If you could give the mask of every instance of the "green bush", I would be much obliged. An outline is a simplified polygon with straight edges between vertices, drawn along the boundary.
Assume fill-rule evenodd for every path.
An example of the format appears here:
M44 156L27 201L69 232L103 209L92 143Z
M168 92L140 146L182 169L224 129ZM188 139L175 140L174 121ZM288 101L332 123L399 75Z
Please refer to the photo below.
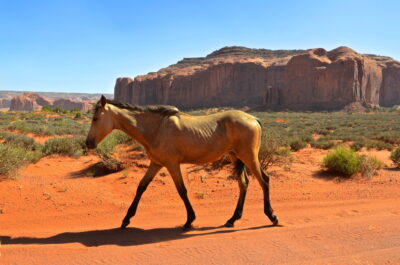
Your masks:
M44 143L43 152L46 155L56 154L69 156L74 157L78 157L84 154L85 152L85 138L83 137L68 137L62 138L58 137L54 137L49 139Z
M389 144L400 144L400 133L396 132L384 132L386 133L382 133L378 136L374 138L381 141L382 141Z
M130 142L133 141L132 138L123 132L118 130L115 130L107 136L100 144L98 144L96 152L100 157L102 159L103 163L108 169L113 171L117 171L122 169L122 163L113 157L112 154L114 152L117 145Z
M390 158L397 167L400 167L400 147L397 148L391 153Z
M373 149L374 148L378 150L385 150L385 149L389 151L393 150L393 145L389 143L386 142L376 141L371 140L366 143L366 147L369 149Z
M116 146L120 144L126 143L132 141L132 138L123 132L118 130L114 130L113 132L109 134L106 138L102 140L100 144L98 144L97 149L97 153L101 156L108 156L114 151Z
M307 142L301 139L296 139L292 141L289 145L292 151L297 151L306 147L307 146Z
M354 142L350 145L350 148L356 151L358 151L362 149L365 145L365 141L361 140L358 140Z
M15 173L17 169L26 164L31 163L35 163L41 158L42 154L40 150L29 151L24 148L20 146L14 146L10 144L0 144L0 174L8 177L12 177Z
M323 166L329 170L348 176L350 176L356 173L360 173L364 176L370 178L374 175L377 170L383 167L383 163L375 158L365 155L359 155L352 149L342 146L337 146L335 149L331 150L323 160Z
M32 151L38 150L42 148L41 147L38 143L36 143L34 139L26 136L25 135L17 134L6 132L0 132L0 139L4 139L4 144L8 144L26 149Z
M310 145L314 148L316 148L326 150L330 149L336 145L336 143L332 141L327 140L323 138L319 138L319 139L310 143Z
M74 119L82 119L82 113L79 111L78 110L75 114Z
M64 114L68 113L68 111L63 109L59 107L48 106L44 106L41 111L43 112L47 112L60 114Z
M343 146L337 146L335 149L331 150L323 160L323 166L329 170L343 174L349 176L354 174L360 171L361 167L361 158L357 155L355 151L347 148Z

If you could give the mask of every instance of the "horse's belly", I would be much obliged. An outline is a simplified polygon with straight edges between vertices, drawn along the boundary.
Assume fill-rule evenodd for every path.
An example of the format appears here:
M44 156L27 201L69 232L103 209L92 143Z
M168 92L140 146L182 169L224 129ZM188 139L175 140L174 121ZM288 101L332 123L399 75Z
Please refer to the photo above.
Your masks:
M215 161L219 159L225 154L230 151L228 147L220 147L222 146L216 147L215 145L215 148L210 148L207 150L202 149L204 148L198 148L200 149L193 148L190 150L186 149L186 152L182 153L182 163L189 163L196 164L207 163Z

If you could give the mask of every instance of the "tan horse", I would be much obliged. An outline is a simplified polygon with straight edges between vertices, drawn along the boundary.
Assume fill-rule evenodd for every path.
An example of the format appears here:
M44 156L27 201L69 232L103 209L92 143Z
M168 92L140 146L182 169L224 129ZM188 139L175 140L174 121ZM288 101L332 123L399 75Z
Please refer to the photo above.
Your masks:
M134 199L122 223L122 229L129 225L131 217L135 215L139 200L149 184L162 167L166 167L172 177L179 194L185 205L187 213L187 220L183 227L188 230L195 219L195 214L187 195L179 164L186 163L198 164L211 162L217 160L227 152L235 165L235 175L239 183L240 195L233 216L226 222L225 226L232 227L235 221L241 218L248 184L248 179L245 166L249 168L262 187L264 195L264 211L274 225L278 224L278 219L273 213L269 198L269 178L261 169L258 157L261 137L261 126L256 118L241 111L234 110L203 116L193 116L180 112L175 107L167 106L152 106L142 107L109 100L102 96L96 106L90 130L86 140L87 148L95 148L100 141L115 129L121 130L143 145L150 160L150 165L144 177L140 182Z

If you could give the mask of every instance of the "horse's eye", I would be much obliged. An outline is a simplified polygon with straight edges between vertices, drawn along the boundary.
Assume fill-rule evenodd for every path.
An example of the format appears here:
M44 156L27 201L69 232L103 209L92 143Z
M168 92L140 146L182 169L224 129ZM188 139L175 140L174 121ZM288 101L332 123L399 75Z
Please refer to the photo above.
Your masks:
M95 122L99 119L96 117L94 117L93 120Z

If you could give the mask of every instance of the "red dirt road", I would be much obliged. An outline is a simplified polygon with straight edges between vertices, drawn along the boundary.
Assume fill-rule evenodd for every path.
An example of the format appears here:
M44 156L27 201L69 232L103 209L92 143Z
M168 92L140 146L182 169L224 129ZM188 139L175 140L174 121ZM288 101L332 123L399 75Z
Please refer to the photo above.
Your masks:
M389 153L384 151L374 153L389 166L369 180L359 177L352 180L339 181L335 176L321 173L319 167L324 151L308 149L295 153L295 160L290 167L270 169L272 205L281 222L281 226L272 227L262 208L262 192L256 180L251 177L243 217L233 228L219 228L232 214L237 201L238 189L236 182L227 179L228 171L212 172L198 171L190 172L200 167L182 166L190 198L197 215L194 231L184 232L178 227L185 222L185 209L169 176L157 176L143 196L136 215L127 230L121 232L118 228L135 192L144 169L132 166L127 172L120 172L100 177L91 177L91 171L81 171L98 161L96 157L88 156L78 159L58 157L46 158L21 170L19 180L0 181L0 206L1 264L400 264L400 171L394 170L388 159ZM139 163L147 163L142 159Z

